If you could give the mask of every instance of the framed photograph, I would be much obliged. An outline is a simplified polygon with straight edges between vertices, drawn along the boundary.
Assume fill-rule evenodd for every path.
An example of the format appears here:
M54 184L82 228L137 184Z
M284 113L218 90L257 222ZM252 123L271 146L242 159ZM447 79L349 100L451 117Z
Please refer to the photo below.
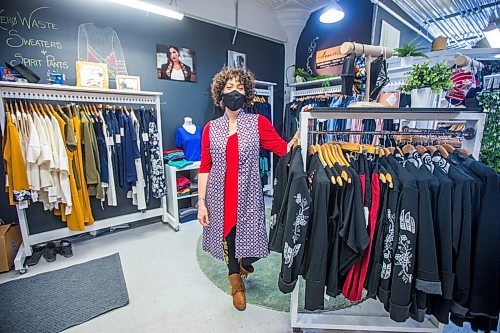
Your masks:
M129 90L140 91L140 77L138 76L117 75L116 75L116 85L118 90Z
M247 67L246 58L246 54L242 53L236 51L228 50L227 60L227 64L229 68L241 68L246 69Z
M108 68L106 64L102 63L98 63L81 61L76 61L76 71L77 81L76 85L80 87L98 88L109 89L109 83Z
M157 44L157 79L180 81L193 82L197 82L196 73L196 60L195 53L192 49L178 47L173 45L169 45Z

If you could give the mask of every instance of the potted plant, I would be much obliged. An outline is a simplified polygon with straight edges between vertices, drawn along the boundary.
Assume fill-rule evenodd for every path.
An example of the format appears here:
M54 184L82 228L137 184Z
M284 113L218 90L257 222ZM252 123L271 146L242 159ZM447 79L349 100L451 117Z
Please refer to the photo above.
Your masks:
M298 68L294 71L293 75L295 78L295 82L298 83L308 81L313 81L323 79L332 78L335 76L323 75L315 76L311 76L307 71L302 68ZM329 81L325 81L322 83L322 87L327 87L331 86Z
M414 57L428 57L422 52L425 48L419 45L422 43L415 44L417 37L412 40L407 44L399 48L395 48L395 55L401 58L401 67L407 67L412 66L414 62Z
M452 70L445 62L440 62L431 67L429 65L430 61L426 60L420 65L413 65L412 70L405 80L404 85L399 89L405 93L411 93L411 107L434 107L438 93L439 94L444 90L452 88L454 85L451 80Z
M301 68L296 68L293 74L296 83L304 82L310 79L311 77L311 76L308 72Z

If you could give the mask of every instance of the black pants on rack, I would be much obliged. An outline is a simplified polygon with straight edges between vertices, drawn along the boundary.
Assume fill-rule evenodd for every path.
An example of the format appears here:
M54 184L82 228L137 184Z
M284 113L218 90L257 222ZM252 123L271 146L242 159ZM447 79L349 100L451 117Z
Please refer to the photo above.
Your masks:
M225 239L223 243L224 257L229 271L229 275L237 273L240 271L239 266L238 260L235 256L235 246L236 226L231 229L231 230ZM242 266L248 270L248 267L253 263L261 258L250 257L248 258L242 258Z

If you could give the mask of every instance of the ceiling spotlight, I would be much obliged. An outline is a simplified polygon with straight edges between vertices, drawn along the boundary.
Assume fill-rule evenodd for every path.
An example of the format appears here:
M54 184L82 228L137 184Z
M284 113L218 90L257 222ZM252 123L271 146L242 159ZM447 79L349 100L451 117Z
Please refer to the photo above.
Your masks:
M483 31L486 38L491 48L500 48L500 32L498 24L493 21L489 23L489 24Z
M183 20L184 14L176 10L172 7L168 8L164 6L158 6L144 1L136 0L107 0L121 5L122 5L141 10L152 13L179 20Z
M326 7L325 8L322 13L320 17L320 21L323 23L333 23L341 21L344 18L345 14L343 10L337 2L337 0L332 0L332 3Z

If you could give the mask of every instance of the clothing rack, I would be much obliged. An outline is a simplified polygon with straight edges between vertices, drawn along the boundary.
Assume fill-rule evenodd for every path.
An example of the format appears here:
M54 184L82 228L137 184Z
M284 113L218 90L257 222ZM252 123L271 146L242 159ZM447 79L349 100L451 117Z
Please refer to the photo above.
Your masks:
M291 295L290 313L291 317L291 327L296 328L331 329L355 331L357 330L381 332L441 332L443 327L434 317L430 317L422 323L411 320L402 323L398 323L391 320L381 304L374 300L367 300L357 306L356 314L350 315L348 310L340 310L335 313L315 313L311 312L303 313L298 313L300 278ZM309 122L315 119L394 119L429 120L465 120L467 128L472 128L477 132L472 140L465 140L463 146L477 159L479 154L486 114L476 110L458 109L413 109L409 108L403 109L383 109L372 108L356 109L334 108L313 108L308 112L301 112L300 119L300 139L304 163L306 167L306 160L308 144L308 137L310 133Z
M256 85L255 94L258 96L264 96L268 97L268 102L271 108L271 123L274 123L274 87L277 86L277 83L255 80ZM270 166L268 176L268 180L267 185L264 186L263 191L272 194L273 188L272 184L274 179L274 162L273 155L271 152L270 158L270 162L269 160Z
M98 89L67 86L10 82L0 82L0 124L3 132L5 125L5 111L4 107L6 99L32 100L85 103L122 104L152 105L157 113L157 123L159 138L160 151L163 151L160 106L160 97L164 94L160 92L136 91L126 91L111 89ZM163 222L169 222L166 218L166 197L161 198L161 207L144 211L117 216L95 221L92 225L88 226L82 231L72 231L65 227L36 234L30 234L26 212L17 205L16 208L23 241L15 258L15 269L21 273L26 273L28 268L23 265L26 257L31 256L33 245L90 232L152 218L161 217Z
M473 128L469 131L451 131L429 130L416 130L402 131L392 131L388 130L374 131L319 131L315 130L307 132L310 134L324 134L355 135L421 135L444 136L463 137L467 137L472 136L471 140L475 135Z

